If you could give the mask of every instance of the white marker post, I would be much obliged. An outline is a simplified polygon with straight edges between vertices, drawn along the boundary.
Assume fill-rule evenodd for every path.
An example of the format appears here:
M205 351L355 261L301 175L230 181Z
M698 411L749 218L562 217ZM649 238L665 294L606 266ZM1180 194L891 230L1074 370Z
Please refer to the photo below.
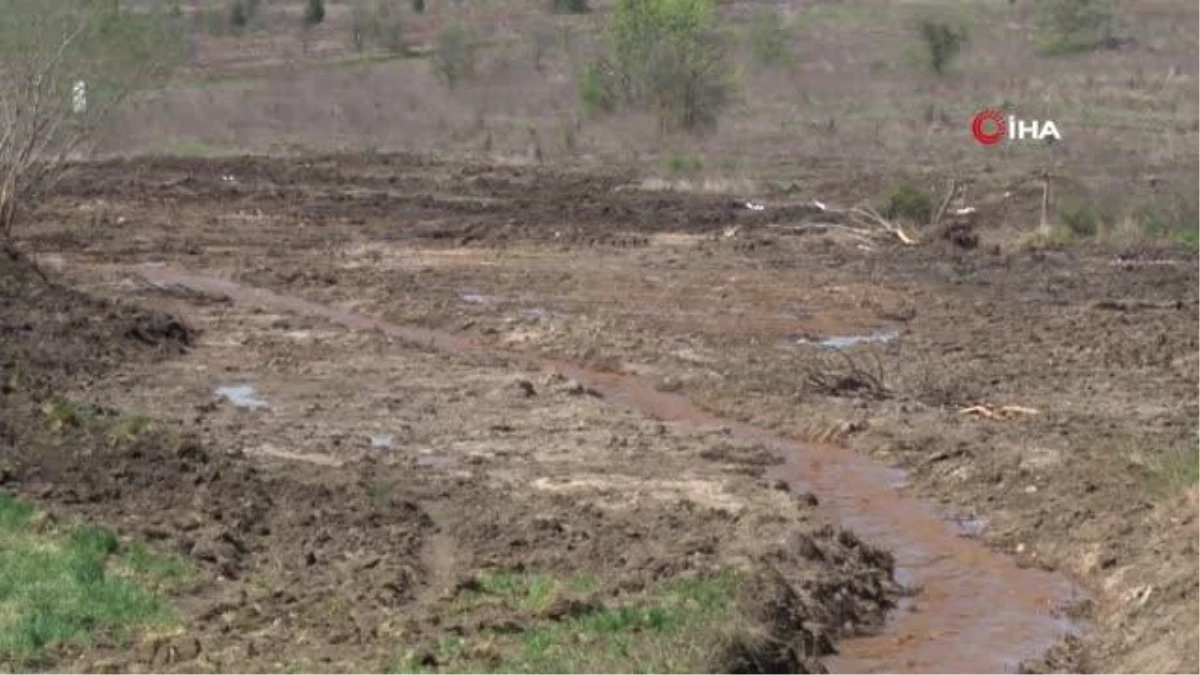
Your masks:
M74 83L72 94L72 109L75 114L81 114L85 112L87 108L86 81L80 80Z

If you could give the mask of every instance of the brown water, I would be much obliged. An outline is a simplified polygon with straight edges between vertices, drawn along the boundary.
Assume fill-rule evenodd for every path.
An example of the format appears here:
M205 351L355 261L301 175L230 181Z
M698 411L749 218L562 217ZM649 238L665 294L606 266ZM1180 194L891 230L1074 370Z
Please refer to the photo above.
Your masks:
M529 362L571 378L601 393L607 401L667 421L727 429L734 437L763 444L779 453L786 462L773 469L772 477L785 479L793 489L811 491L840 518L840 522L864 539L894 553L897 581L921 589L915 599L894 613L881 635L843 641L840 656L827 662L831 669L841 672L1015 672L1020 660L1037 656L1075 628L1054 610L1076 599L1076 590L1065 577L1035 569L1019 569L1014 560L962 535L962 530L940 516L928 503L899 494L903 474L842 448L803 445L764 429L718 417L696 406L683 395L659 391L649 382L635 376L595 372L567 363L492 350L457 335L418 327L392 324L376 318L216 278L187 274L160 267L145 267L138 271L149 283L161 287L183 287L271 311L286 311L325 319L355 330L379 331L391 337L452 355L501 357Z

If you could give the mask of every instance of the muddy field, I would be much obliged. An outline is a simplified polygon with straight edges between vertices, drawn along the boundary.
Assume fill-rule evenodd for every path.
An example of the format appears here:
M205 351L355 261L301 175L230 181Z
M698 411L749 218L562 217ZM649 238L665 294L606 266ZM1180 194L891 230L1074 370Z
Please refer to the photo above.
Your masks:
M274 160L141 160L86 166L71 175L19 242L62 287L46 287L21 262L4 261L4 367L29 384L5 389L5 487L71 517L87 517L185 556L201 573L179 595L183 632L129 648L102 645L70 657L75 668L293 670L512 667L500 638L622 602L662 582L742 569L748 630L767 642L733 633L702 662L717 670L771 668L895 671L1032 669L1189 671L1197 668L1197 503L1188 456L1197 444L1197 258L1189 248L1046 248L1018 242L1006 228L1030 200L996 201L983 212L973 249L918 231L919 247L788 229L813 215L805 190L776 193L756 212L734 198L641 190L633 176L445 163L412 155ZM590 582L537 610L463 602L497 571ZM154 419L152 431L116 440L39 406L47 390L110 413ZM447 635L466 644L447 652Z

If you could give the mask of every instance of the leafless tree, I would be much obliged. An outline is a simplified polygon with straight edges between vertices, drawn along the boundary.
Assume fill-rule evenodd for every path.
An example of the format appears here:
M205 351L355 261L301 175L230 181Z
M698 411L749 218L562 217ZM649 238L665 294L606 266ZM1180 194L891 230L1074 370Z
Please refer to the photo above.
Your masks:
M126 97L166 76L182 55L181 24L164 9L145 2L136 7L125 7L117 0L5 0L0 5L0 243L9 244L18 218L64 171L69 160L96 139L96 131Z

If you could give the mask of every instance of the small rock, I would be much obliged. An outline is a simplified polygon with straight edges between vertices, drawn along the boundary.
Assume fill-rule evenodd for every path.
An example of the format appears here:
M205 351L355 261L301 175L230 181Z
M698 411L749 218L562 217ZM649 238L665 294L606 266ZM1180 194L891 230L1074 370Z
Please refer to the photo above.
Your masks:
M1035 485L1030 485L1025 488L1025 494L1034 494L1038 492L1038 487Z
M518 391L520 395L527 398L536 396L536 390L532 382L523 379L517 381L516 384Z

